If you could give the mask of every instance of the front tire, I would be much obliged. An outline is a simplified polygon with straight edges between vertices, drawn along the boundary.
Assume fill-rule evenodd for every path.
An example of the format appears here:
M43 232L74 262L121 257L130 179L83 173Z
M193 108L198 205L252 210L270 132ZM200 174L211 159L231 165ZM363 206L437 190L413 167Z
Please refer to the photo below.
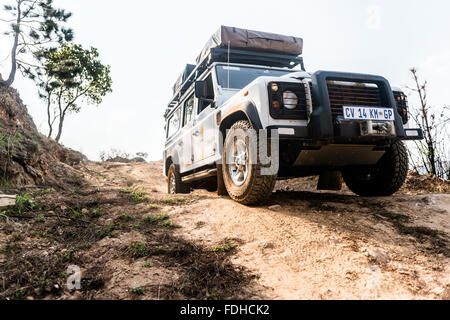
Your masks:
M395 141L376 165L370 166L348 168L342 172L344 180L350 190L355 193L361 196L390 196L399 190L406 180L408 169L408 156L406 148L402 141Z
M250 148L250 139L246 134L252 127L249 122L243 120L235 123L231 128L226 137L222 157L224 163L222 168L223 180L224 184L229 195L233 200L242 204L248 205L261 203L267 201L271 194L275 185L277 174L273 175L261 175L261 165L257 155L251 153L258 152L259 144L259 139L255 142L258 148ZM249 159L257 159L256 164L250 163ZM226 161L229 157L231 161ZM231 153L228 156L227 152Z
M182 182L180 174L178 169L176 165L175 164L171 164L168 174L168 193L171 194L186 194L190 192L190 186Z

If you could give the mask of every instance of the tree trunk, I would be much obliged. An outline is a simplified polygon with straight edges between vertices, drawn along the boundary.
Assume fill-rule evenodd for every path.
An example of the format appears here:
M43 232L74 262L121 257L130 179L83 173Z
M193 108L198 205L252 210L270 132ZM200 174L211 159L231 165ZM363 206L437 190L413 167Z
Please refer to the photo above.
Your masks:
M1 82L2 85L6 87L10 87L13 83L15 79L17 68L17 51L19 39L20 32L21 18L22 13L21 11L21 7L22 1L18 1L17 12L17 23L15 32L14 41L13 47L11 51L11 69L10 74L7 80Z
M49 131L48 138L51 138L51 136L53 132L53 124L51 120L51 115L50 111L51 105L51 93L49 93L47 99L47 113L48 119Z
M58 133L55 139L55 141L59 143L59 142L61 138L63 127L63 126L65 115L62 115L60 118L58 129Z

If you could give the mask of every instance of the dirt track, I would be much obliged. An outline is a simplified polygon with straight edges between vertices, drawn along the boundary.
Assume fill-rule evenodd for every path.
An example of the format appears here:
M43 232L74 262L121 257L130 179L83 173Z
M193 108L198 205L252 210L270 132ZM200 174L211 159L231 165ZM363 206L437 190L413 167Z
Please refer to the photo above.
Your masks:
M231 261L236 265L243 266L258 276L255 285L255 297L275 299L387 299L450 298L450 194L408 195L397 195L391 198L360 198L348 192L313 192L313 181L305 179L303 191L279 191L297 183L281 182L268 205L257 207L247 207L203 190L197 190L187 198L198 199L189 205L168 207L164 208L174 222L182 227L176 231L179 236L211 247L223 242L238 248ZM126 175L148 189L158 193L165 193L166 185L161 173L160 163L153 164L123 165L107 170L107 175Z
M89 181L89 185L74 188L72 192L41 190L33 194L34 208L18 213L15 207L7 212L11 219L10 224L0 226L0 276L4 284L0 291L0 298L41 299L45 298L68 299L238 299L242 298L297 299L450 299L450 194L431 194L411 195L408 188L391 198L360 198L345 190L341 192L314 192L314 178L280 182L268 204L252 207L243 206L202 189L181 197L168 197L160 162L139 164L94 163L78 168L80 174ZM73 264L80 266L83 274L81 291L70 291L65 288L64 269ZM136 200L128 190L129 186L144 192ZM167 213L161 219L164 224L151 220L161 213ZM135 247L136 242L146 247Z

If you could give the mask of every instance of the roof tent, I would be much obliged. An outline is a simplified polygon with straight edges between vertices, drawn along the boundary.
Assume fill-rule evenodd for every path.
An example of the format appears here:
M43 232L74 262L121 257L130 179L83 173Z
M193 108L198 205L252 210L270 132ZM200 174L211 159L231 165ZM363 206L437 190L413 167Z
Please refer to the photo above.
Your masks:
M201 52L197 59L197 63L201 62L210 54L211 49L218 48L232 49L259 52L260 53L271 53L281 55L298 56L302 54L303 44L303 39L296 37L282 35L264 32L242 29L234 27L221 26L217 32L211 37Z

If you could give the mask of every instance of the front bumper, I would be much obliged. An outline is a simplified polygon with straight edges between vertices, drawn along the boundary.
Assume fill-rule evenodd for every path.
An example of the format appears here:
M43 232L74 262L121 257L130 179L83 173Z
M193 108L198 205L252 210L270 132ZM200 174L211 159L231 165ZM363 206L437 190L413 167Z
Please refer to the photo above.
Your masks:
M405 129L403 125L403 121L397 110L397 106L392 89L388 81L383 77L371 75L324 71L318 71L312 75L311 93L313 100L317 102L313 107L308 126L272 126L267 129L283 129L279 131L280 139L296 139L323 140L329 143L361 143L383 141L388 143L395 140L419 140L423 139L423 132L419 129ZM332 113L327 81L337 81L374 84L378 87L383 100L384 105L395 110L394 114L393 129L390 133L385 135L379 134L363 134L361 128L361 121L347 121L339 118L333 117ZM289 131L289 128L294 129Z

